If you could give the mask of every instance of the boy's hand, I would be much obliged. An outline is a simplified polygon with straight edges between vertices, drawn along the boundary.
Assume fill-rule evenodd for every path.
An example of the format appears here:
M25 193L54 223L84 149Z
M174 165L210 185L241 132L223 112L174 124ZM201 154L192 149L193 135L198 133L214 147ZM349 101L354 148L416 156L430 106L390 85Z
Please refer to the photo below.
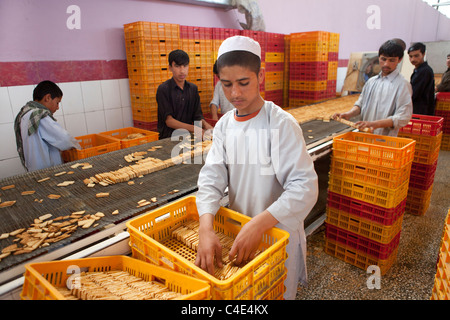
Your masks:
M262 239L262 236L265 230L263 230L254 223L252 223L253 219L251 221L245 224L241 229L233 243L232 247L229 253L229 257L230 261L234 261L235 265L244 265L253 259L257 250Z
M233 243L233 245L229 253L229 259L237 265L245 264L254 258L260 244L263 235L266 231L275 226L279 222L266 210L253 218L242 227Z
M214 273L214 264L216 263L219 268L223 267L222 256L222 247L218 238L214 231L212 224L214 217L215 216L207 214L200 217L199 238L199 243L196 256L195 265L213 275Z

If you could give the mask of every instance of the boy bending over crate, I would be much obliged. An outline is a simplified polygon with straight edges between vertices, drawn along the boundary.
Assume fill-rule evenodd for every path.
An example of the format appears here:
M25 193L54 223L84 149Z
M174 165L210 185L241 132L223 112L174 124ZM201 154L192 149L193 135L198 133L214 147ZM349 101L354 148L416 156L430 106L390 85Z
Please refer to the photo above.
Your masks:
M286 249L288 256L286 263L287 271L285 299L295 299L298 281L306 282L306 239L303 222L317 201L318 193L318 180L312 160L307 151L301 128L292 116L273 103L263 99L260 94L260 85L264 79L264 69L261 69L261 49L258 43L251 38L240 36L235 36L225 40L219 48L217 64L219 76L227 99L234 105L236 111L225 114L215 125L213 144L198 178L197 208L200 216L199 245L195 264L210 273L214 274L214 263L221 267L221 246L213 231L214 216L220 207L219 203L228 187L230 208L251 217L251 221L244 225L235 240L230 252L230 260L234 260L236 264L244 264L253 258L264 233L272 227L277 227L290 233L289 243Z

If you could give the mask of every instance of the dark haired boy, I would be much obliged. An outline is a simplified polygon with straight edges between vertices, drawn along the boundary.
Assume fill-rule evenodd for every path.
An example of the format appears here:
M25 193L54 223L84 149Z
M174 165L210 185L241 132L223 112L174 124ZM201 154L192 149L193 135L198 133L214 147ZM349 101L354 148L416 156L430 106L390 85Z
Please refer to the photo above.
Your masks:
M410 81L413 92L412 98L413 106L413 114L434 115L435 103L435 83L433 70L425 60L426 46L425 44L419 42L412 45L408 50L409 59L411 63L415 68L411 76Z
M204 131L213 128L204 119L200 103L200 98L197 86L190 82L186 81L189 69L189 57L187 53L179 49L171 52L168 57L169 69L172 73L172 78L162 83L157 89L156 98L158 106L158 130L160 139L171 137L172 133L177 129L183 129L193 133L195 129L196 124L201 125Z
M303 222L316 202L318 195L318 180L312 160L307 151L301 128L291 115L272 102L266 101L260 96L260 85L264 79L264 69L261 69L261 49L258 43L251 38L240 36L236 36L225 39L218 50L217 68L226 98L234 105L235 109L222 116L214 128L214 137L212 145L198 179L197 206L200 221L199 234L199 244L196 265L214 275L214 268L223 266L222 257L222 248L213 228L214 217L220 207L219 203L228 187L229 204L231 209L251 217L250 221L242 226L229 252L229 259L239 266L252 260L265 232L275 226L289 232L289 242L286 248L288 256L286 263L287 277L284 283L286 290L284 299L295 299L299 280L306 283L306 239Z
M334 119L338 118L349 119L360 115L362 120L355 123L361 131L368 127L374 134L390 136L397 136L399 129L408 124L412 115L412 89L410 83L404 79L397 68L404 56L404 49L394 40L387 40L379 49L379 62L381 69L379 74L370 78L365 84L359 98L355 103L352 109L344 113L337 113L333 115Z
M29 101L19 112L15 120L14 126L16 137L17 148L22 164L27 171L32 171L58 165L63 163L60 152L74 148L81 149L79 143L63 128L54 119L53 115L59 108L59 104L62 98L63 94L60 88L53 82L47 80L39 83L35 88L33 92L33 101Z

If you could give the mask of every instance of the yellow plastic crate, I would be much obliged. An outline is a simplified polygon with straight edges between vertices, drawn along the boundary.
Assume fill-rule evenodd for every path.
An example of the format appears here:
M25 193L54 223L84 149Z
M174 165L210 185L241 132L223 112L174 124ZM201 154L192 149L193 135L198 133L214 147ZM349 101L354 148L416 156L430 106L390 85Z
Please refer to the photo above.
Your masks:
M350 179L344 178L340 176L330 175L329 180L329 185L328 187L329 191L333 192L352 198L356 199L385 208L394 208L402 202L407 197L409 181L406 181L397 188L388 188L366 184Z
M441 143L441 148L439 149L447 151L450 150L450 134L445 134L444 132Z
M78 160L95 156L99 155L113 151L120 150L120 142L114 139L96 134L89 134L91 135L80 136L75 138L79 143L81 147L81 150L75 149L66 150L62 152L62 157L64 162L68 162Z
M399 169L393 169L369 165L351 161L343 160L332 156L330 168L330 174L340 176L367 184L389 188L397 188L410 178L412 162Z
M403 214L391 225L383 225L375 222L346 212L332 207L327 207L326 212L327 215L326 222L344 230L357 234L380 243L386 244L390 243L402 228Z
M121 147L122 149L134 146L139 145L158 140L159 138L159 133L146 130L138 128L130 127L114 130L99 133L99 135L103 135L116 140L120 141ZM143 136L138 138L128 139L126 138L131 134L142 134Z
M207 282L191 277L129 257L128 256L114 256L90 258L33 263L26 265L25 278L21 294L22 300L65 300L64 296L55 288L60 287L67 287L67 280L74 275L72 270L79 267L80 272L101 272L115 270L125 271L146 281L151 281L157 278L159 281L163 280L165 285L169 290L183 294L178 300L210 300L210 287Z
M386 136L372 134L359 132L349 132L337 136L333 138L333 157L357 162L363 164L367 164L389 168L393 168L398 169L410 163L414 159L415 141L411 139Z
M287 258L286 249L289 233L274 227L264 234L259 248L262 252L250 262L226 280L219 280L189 261L182 255L161 244L165 240L171 237L171 231L188 220L199 220L194 196L190 196L142 215L126 223L130 237L130 241L133 257L183 273L209 282L211 286L211 295L213 300L250 300L283 299L284 285L282 290L280 283L286 276L285 262ZM242 227L250 218L227 208L221 207L215 217L214 224L215 230L222 232L229 236L235 238Z

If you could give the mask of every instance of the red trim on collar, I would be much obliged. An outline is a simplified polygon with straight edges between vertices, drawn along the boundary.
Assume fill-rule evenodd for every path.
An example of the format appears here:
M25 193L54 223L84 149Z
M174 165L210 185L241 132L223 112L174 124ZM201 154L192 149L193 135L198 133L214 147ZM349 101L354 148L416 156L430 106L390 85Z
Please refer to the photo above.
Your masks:
M247 121L257 116L261 110L263 108L261 107L260 109L250 114L243 116L238 116L236 115L237 109L234 114L234 119L239 122L242 122Z

